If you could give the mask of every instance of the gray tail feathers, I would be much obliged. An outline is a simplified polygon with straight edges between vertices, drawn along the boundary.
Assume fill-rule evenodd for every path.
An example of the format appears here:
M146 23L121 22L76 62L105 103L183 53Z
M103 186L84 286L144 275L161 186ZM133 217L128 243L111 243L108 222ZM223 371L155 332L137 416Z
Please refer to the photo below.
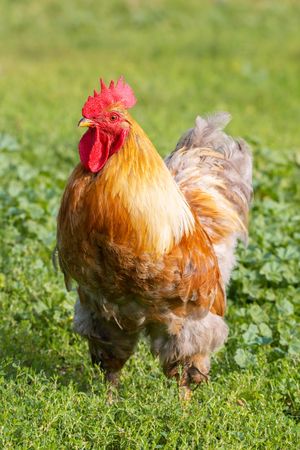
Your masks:
M223 130L230 121L232 116L226 112L219 112L205 118L199 116L196 118L195 127L188 130L180 139L176 147L175 151L183 147L188 148L199 148L199 150L206 148L210 148L221 153L225 158L243 178L245 183L251 185L252 175L252 161L250 149L246 142L242 138L235 139L225 133Z

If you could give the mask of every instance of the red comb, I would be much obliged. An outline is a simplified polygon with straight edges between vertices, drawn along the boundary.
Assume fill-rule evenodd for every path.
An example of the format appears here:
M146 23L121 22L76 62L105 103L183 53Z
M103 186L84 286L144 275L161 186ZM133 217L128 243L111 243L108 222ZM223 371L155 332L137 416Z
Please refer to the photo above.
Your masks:
M136 102L134 94L130 86L125 82L123 77L121 76L115 85L114 81L110 81L109 87L106 86L102 79L100 79L100 85L101 89L99 93L94 90L94 96L89 96L86 102L83 107L82 111L82 115L87 118L92 118L100 114L102 110L104 110L114 105L120 105L127 109L131 108Z

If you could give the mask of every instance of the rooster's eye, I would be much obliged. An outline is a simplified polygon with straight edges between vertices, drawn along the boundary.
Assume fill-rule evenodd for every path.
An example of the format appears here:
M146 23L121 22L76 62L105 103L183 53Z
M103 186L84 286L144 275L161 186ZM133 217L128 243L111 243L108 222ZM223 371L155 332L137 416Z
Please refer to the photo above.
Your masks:
M117 120L118 119L118 115L116 114L111 114L110 117L110 121L113 122Z

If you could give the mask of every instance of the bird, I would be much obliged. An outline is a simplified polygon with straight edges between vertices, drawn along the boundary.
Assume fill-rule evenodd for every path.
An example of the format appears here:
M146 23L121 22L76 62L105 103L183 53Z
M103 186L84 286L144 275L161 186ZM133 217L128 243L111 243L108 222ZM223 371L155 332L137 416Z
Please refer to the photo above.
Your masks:
M57 220L57 251L67 290L76 281L78 295L74 315L74 330L87 339L92 362L103 370L106 379L111 386L118 386L122 368L134 352L139 338L146 334L153 354L158 357L164 374L169 378L175 378L185 398L190 398L192 385L208 381L211 355L227 341L228 327L224 318L226 307L226 291L235 262L235 252L238 239L247 243L249 210L252 196L252 155L248 144L241 138L235 139L223 131L232 117L227 113L221 112L205 117L196 117L195 125L181 136L175 148L164 160L141 127L128 111L136 104L136 96L122 75L117 81L106 84L101 78L100 89L86 99L78 126L87 128L78 145L80 161L69 177L62 198Z

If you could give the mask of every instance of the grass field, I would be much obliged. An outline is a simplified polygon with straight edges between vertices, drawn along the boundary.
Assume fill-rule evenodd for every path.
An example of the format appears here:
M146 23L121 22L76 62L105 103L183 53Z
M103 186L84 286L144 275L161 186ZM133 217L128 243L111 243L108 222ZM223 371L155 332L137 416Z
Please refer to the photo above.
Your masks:
M0 271L0 447L6 449L295 449L300 448L299 325L300 295L300 183L300 86L299 82L300 64L300 3L296 1L254 0L229 1L169 0L86 1L72 0L2 0L0 8L0 88L1 110L0 135L0 234L1 248ZM238 264L228 293L229 303L227 318L231 331L227 346L213 357L212 382L197 389L190 404L183 409L179 402L176 384L164 378L157 362L150 354L146 342L141 342L136 353L124 370L119 401L108 407L102 374L91 368L86 343L72 332L72 319L75 294L66 294L61 276L53 272L50 255L55 242L55 218L65 181L78 159L77 144L81 133L76 127L83 103L102 75L106 81L123 74L134 88L139 101L133 113L163 155L173 148L181 132L191 126L196 114L228 109L234 117L228 131L246 138L252 144L255 164L255 199L252 210L249 249L239 248Z

